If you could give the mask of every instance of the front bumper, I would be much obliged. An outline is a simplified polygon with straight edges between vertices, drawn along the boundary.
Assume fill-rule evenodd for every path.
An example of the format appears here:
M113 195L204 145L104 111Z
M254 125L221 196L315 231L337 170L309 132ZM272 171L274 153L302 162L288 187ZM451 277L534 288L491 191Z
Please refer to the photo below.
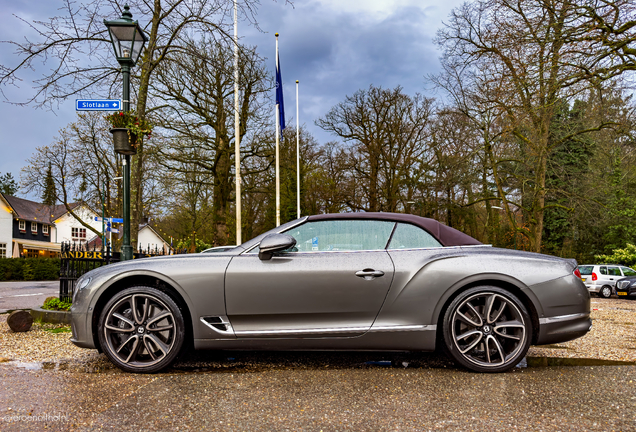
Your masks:
M95 349L92 333L88 335L86 321L88 317L87 314L77 313L72 313L72 320L71 325L72 333L71 342L77 346L83 348Z
M72 333L71 342L77 346L83 348L96 349L92 331L92 309L89 305L89 292L86 288L75 292L71 309L71 325Z
M621 289L617 288L615 290L616 293L619 298L628 298L628 297L632 298L636 298L636 286L632 286L625 288Z
M536 344L541 345L557 343L569 341L583 336L592 328L592 322L589 311L586 313L581 313L558 316L543 318L539 320L540 326L538 339Z

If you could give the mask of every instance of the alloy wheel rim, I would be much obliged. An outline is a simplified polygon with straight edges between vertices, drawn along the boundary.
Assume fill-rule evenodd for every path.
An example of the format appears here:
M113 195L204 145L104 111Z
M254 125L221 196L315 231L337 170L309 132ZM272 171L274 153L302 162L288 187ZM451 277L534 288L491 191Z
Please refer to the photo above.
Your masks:
M166 358L172 350L175 342L176 328L174 316L166 304L154 296L145 294L132 294L122 298L109 309L103 330L109 350L117 359L128 366L142 368L154 365Z
M521 312L514 302L502 295L492 292L483 292L471 296L460 303L453 313L451 322L453 343L463 358L472 363L484 367L498 367L511 362L525 345L527 336L525 320Z

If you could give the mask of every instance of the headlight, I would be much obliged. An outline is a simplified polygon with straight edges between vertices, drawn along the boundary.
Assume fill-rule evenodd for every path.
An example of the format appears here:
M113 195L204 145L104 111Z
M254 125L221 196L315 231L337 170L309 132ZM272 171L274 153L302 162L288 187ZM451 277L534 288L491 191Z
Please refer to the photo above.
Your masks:
M86 278L80 278L80 280L78 280L77 288L75 289L80 290L81 290L87 287L91 280L90 276Z
M629 287L631 282L632 281L618 281L617 284L617 288L620 289L624 289Z

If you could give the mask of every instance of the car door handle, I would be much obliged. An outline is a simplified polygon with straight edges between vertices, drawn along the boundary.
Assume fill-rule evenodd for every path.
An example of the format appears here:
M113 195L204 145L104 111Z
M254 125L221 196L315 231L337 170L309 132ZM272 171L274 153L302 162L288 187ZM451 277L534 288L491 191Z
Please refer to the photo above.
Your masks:
M375 278L378 277L384 276L385 273L383 271L371 269L365 269L355 273L357 277L362 277L366 280L370 280Z

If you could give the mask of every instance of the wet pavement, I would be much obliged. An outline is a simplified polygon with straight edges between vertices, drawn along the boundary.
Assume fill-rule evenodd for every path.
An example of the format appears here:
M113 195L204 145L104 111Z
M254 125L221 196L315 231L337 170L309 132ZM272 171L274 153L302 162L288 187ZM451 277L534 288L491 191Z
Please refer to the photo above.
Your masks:
M113 367L102 355L96 354L87 361L55 363L0 363L0 375L3 385L0 394L0 430L14 431L41 430L106 430L129 431L181 430L301 430L314 431L361 430L453 430L500 431L636 430L636 365L590 359L579 362L574 359L529 358L519 367L505 374L475 374L455 366L437 354L214 352L197 352L187 356L166 373L151 375L126 374ZM570 362L559 366L564 359Z
M46 298L52 296L58 297L59 293L59 281L30 281L26 282L0 282L0 313L4 313L10 310L23 309L28 309L42 306Z

